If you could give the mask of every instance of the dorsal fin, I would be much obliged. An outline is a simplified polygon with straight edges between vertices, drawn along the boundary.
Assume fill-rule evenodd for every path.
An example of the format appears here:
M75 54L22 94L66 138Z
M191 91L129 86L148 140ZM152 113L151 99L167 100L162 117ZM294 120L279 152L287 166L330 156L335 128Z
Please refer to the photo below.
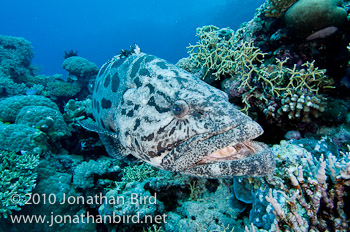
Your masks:
M116 133L106 130L97 126L95 122L91 120L84 120L79 122L80 125L87 130L95 132L97 132L106 149L106 150L110 156L117 159L121 159L128 155L124 147L120 144L119 139Z

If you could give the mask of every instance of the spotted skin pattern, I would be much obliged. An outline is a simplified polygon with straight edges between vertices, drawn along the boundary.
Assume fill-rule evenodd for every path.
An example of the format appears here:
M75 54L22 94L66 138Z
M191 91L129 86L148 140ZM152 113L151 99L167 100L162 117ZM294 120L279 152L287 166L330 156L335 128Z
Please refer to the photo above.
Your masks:
M162 169L201 177L214 178L237 176L263 176L273 172L275 166L273 154L266 145L254 142L255 153L242 159L211 161L201 164L202 159L214 152L225 147L250 141L263 133L262 128L250 118L238 110L229 102L225 93L192 76L192 75L162 59L141 52L135 48L135 52L127 56L117 55L101 67L93 91L93 114L98 126L92 126L88 124L81 124L86 128L98 132L108 152L113 156L127 155L131 154L140 159Z

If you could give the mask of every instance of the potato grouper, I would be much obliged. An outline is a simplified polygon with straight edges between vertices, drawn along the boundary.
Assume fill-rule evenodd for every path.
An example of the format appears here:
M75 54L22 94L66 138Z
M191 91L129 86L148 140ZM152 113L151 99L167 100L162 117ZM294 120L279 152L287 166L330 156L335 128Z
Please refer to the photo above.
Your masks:
M130 154L152 165L161 169L207 178L219 178L237 176L263 176L272 173L275 167L274 155L267 145L253 140L264 132L261 126L233 106L225 93L211 86L180 68L164 60L152 55L144 54L137 46L130 51L123 50L120 54L114 57L102 66L96 79L92 96L93 108L93 115L96 123L81 122L82 126L89 130L98 132L109 154L114 157L119 158Z

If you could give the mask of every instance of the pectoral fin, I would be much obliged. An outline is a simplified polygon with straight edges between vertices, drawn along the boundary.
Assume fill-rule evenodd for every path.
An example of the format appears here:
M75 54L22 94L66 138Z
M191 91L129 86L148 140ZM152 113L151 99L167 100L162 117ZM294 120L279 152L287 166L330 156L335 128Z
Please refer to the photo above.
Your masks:
M112 132L104 129L98 126L97 126L95 122L91 120L84 120L79 122L80 125L87 130L92 131L98 133L100 138L104 145L108 154L114 158L119 159L121 159L128 155L125 151L124 147L120 144L119 139L117 133Z

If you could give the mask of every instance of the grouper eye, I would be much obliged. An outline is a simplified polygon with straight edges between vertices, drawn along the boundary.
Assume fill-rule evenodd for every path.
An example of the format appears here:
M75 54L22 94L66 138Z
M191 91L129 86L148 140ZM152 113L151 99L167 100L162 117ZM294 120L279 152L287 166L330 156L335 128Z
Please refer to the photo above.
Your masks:
M173 105L172 107L172 111L175 116L180 118L185 116L188 112L189 111L189 107L187 103L185 101L181 100L177 100Z

